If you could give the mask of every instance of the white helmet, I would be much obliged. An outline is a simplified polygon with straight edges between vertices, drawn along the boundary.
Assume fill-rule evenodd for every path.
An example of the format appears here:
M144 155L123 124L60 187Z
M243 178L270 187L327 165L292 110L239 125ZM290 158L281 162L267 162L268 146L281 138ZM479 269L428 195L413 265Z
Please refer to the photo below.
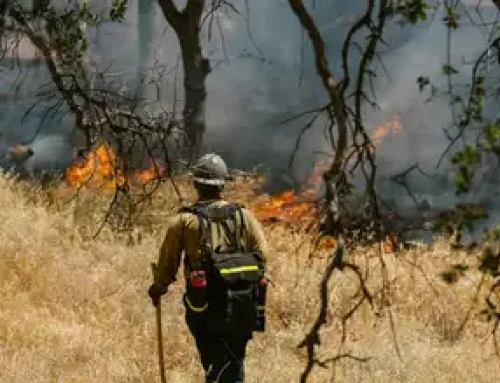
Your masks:
M219 155L212 153L203 155L193 166L193 171L194 181L201 184L216 186L223 186L225 182L228 177L228 170L227 166L225 162Z

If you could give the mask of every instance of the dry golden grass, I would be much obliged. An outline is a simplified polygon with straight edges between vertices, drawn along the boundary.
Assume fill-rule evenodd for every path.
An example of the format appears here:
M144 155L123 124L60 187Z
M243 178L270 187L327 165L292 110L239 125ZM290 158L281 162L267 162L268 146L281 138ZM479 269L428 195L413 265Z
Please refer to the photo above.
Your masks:
M96 213L103 204L102 197L92 193L83 198L77 215L70 205L57 207L57 199L64 195L64 190L50 192L49 202L5 177L0 177L0 221L3 225L0 241L0 382L104 382L158 382L155 317L146 293L151 280L149 264L155 260L163 233L162 222L177 200L168 186L153 202L142 224L142 241L130 246L107 230L95 241L86 239L87 225L96 226ZM442 282L439 276L447 264L461 261L475 267L477 255L451 253L444 242L438 242L433 248L405 252L397 256L385 255L391 287L390 297L397 343L402 355L398 357L387 310L377 319L368 306L363 306L348 323L347 342L342 351L370 359L366 364L344 358L333 368L315 368L310 381L327 383L332 377L343 382L494 382L500 379L500 361L494 355L488 325L480 320L475 307L463 331L458 330L472 303L481 275L471 271L451 287ZM309 246L304 235L274 223L266 228L272 251L269 266L275 286L270 293L268 332L257 334L248 351L247 368L248 382L297 382L306 360L304 351L296 348L315 316L318 302L318 286L325 263L324 253L309 259ZM193 342L183 322L183 309L180 303L182 283L178 282L163 301L163 320L165 354L168 382L202 382L202 375ZM330 284L331 314L322 334L321 358L327 358L338 353L341 330L338 317L347 311L353 303L350 297L358 290L355 275L335 271ZM370 268L369 286L376 292L381 286L380 268L376 249L361 249L347 256L363 268ZM228 190L229 197L240 198L251 205L252 195L250 188L241 181ZM482 291L490 284L488 279Z

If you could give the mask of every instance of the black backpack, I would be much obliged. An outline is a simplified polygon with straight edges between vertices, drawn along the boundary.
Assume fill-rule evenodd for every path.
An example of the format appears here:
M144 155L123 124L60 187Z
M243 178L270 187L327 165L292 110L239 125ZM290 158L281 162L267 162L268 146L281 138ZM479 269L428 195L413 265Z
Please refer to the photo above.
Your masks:
M254 331L263 331L264 323L265 285L261 282L265 281L262 255L254 252L248 252L241 246L240 241L245 232L242 208L239 204L229 204L217 207L200 204L196 204L182 210L195 214L199 220L200 230L200 240L205 254L198 265L191 265L189 261L185 256L186 264L192 275L202 270L206 279L206 287L199 289L188 281L184 300L191 315L198 316L213 332L234 332L250 334ZM225 252L218 248L214 249L211 232L211 223L219 223L232 243ZM190 301L197 300L197 305L201 309L195 309ZM232 230L228 222L232 222ZM238 224L237 215L240 219Z

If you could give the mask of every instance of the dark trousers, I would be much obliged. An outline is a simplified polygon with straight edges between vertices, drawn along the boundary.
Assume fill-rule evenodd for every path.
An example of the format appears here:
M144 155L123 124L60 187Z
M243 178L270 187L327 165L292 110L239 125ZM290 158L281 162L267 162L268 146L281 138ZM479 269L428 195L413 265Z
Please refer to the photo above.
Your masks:
M205 382L232 383L244 383L244 360L246 353L246 347L250 337L240 334L220 333L215 333L209 330L205 324L192 317L189 313L186 316L186 322L195 340L196 345L205 373L206 378Z

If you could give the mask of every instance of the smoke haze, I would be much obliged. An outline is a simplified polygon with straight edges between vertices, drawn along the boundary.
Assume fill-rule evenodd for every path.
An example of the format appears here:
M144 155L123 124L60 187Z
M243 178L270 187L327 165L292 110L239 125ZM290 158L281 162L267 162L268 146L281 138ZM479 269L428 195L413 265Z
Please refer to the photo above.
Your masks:
M226 10L213 21L209 39L209 22L204 25L203 36L205 54L211 59L213 70L207 79L207 121L206 150L218 151L227 157L230 166L248 168L263 162L285 171L298 134L307 121L303 118L278 127L279 122L295 114L325 104L326 96L317 76L309 40L301 32L298 21L291 11L286 0L252 0L246 10L244 1L234 2L239 14ZM440 10L433 19L415 26L401 26L394 22L389 25L385 37L388 46L381 48L384 66L390 77L383 76L382 66L378 68L380 75L377 83L379 110L367 110L367 125L374 127L384 123L393 115L399 116L403 129L402 133L382 141L378 155L381 175L389 176L418 161L427 172L434 173L437 159L447 143L443 130L452 123L448 102L445 98L425 102L428 94L420 93L416 82L417 76L428 76L432 82L442 88L446 86L446 78L440 71L447 58L447 30ZM179 49L175 35L166 23L155 0L143 1L139 9L137 0L131 0L126 19L122 25L108 24L89 34L93 61L98 68L110 68L108 78L121 79L119 89L125 91L135 88L138 78L146 74L162 78L158 87L162 104L180 114L182 106L182 68L178 67ZM340 77L340 49L347 29L364 10L365 1L319 1L313 7L307 2L320 28L327 46L332 71ZM475 9L469 7L467 14L462 12L461 27L452 33L450 60L460 72L454 80L470 81L470 66L461 64L476 58L487 42L486 30L470 25L481 20ZM0 150L34 136L46 105L41 105L21 124L21 118L28 105L27 101L1 102L0 128L5 140L0 141ZM36 138L33 144L39 148L31 159L31 167L48 159L42 153L54 140L54 145L70 141L65 138L71 127L71 117L59 121L57 115L44 124L42 131L51 138ZM295 175L303 176L309 172L314 159L313 151L331 151L324 141L321 121L306 135L293 169ZM430 186L431 193L421 185L424 181L417 177L414 186L422 189L422 198L433 199L445 192ZM44 68L37 68L25 83L24 89L33 89ZM496 9L486 6L478 9L484 22L496 17ZM2 71L2 90L6 90L15 77L14 71ZM150 85L143 88L145 97L156 97L157 89ZM94 9L106 10L110 2L94 2ZM395 195L400 194L393 185L386 189ZM352 71L356 71L357 61L353 52ZM443 170L445 179L448 172L445 162ZM54 134L64 137L56 141Z

